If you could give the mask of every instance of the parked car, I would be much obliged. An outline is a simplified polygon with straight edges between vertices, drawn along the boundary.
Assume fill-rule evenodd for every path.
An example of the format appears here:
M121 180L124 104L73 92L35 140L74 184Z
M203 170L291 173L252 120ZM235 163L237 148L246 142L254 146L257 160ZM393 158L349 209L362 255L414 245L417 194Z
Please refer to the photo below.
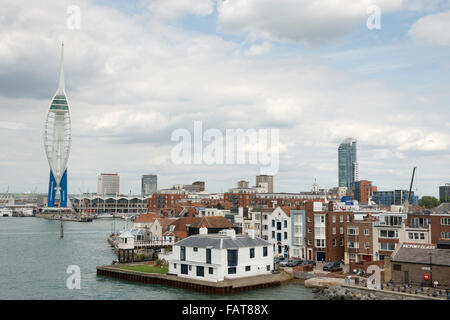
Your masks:
M304 260L306 261L302 261L301 264L302 265L311 265L316 266L316 262L312 260Z
M323 267L323 271L334 271L341 270L340 262L336 261L332 261L325 263Z
M285 260L284 257L274 257L274 264L280 263L281 262Z
M293 260L288 260L288 262L287 266L289 267L293 267L300 266L302 264L302 260L296 259L291 259Z
M279 263L280 267L287 267L290 260L286 260L288 259L284 260L283 260Z

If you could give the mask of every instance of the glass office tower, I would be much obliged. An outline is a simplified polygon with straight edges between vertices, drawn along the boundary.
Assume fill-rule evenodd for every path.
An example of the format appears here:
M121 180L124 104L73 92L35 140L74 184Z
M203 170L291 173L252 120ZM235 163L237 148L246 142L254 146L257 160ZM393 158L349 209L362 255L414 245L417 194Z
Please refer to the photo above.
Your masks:
M358 168L356 146L356 140L352 138L347 138L339 145L338 152L338 177L339 187L352 187L354 182L358 180Z

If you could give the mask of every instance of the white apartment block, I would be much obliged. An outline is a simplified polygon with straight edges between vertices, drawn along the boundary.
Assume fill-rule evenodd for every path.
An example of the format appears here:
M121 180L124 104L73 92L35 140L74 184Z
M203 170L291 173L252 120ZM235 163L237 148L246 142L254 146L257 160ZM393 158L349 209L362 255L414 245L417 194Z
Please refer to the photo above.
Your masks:
M120 193L120 177L118 173L101 173L98 177L98 189L97 193L102 196L108 195L113 196L118 196Z

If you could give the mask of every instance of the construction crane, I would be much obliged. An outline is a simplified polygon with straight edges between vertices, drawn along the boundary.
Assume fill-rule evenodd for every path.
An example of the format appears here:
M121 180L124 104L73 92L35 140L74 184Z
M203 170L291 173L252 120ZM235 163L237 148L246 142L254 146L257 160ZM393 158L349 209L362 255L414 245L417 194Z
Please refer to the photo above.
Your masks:
M415 165L413 168L412 176L410 184L409 192L407 201L405 201L404 206L404 213L408 214L409 205L411 198L412 187L414 179L415 172L417 167Z

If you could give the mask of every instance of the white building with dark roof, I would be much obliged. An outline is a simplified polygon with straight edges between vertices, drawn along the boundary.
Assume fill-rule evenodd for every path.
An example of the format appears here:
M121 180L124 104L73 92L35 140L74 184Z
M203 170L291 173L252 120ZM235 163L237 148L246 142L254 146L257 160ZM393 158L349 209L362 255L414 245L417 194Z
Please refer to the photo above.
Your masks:
M169 261L169 273L184 277L216 282L231 279L261 275L267 274L271 274L273 267L273 248L270 243L255 236L254 232L249 235L236 235L234 230L224 230L216 234L207 234L207 228L200 228L200 234L191 236L176 243L173 247L172 257Z

